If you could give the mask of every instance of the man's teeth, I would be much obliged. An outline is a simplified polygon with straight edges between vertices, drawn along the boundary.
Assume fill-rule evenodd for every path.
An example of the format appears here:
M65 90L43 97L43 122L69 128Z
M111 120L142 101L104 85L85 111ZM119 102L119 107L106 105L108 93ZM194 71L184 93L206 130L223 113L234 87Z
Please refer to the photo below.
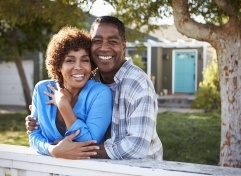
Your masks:
M108 60L112 58L112 56L99 56L100 59L104 60Z
M75 78L79 78L85 76L83 75L71 75Z

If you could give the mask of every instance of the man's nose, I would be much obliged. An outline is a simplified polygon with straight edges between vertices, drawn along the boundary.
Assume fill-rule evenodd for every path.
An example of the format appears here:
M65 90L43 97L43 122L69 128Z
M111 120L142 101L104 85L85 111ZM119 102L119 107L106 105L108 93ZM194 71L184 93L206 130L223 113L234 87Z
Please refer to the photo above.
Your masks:
M110 48L110 44L106 41L104 41L101 46L100 49L104 51L109 49Z

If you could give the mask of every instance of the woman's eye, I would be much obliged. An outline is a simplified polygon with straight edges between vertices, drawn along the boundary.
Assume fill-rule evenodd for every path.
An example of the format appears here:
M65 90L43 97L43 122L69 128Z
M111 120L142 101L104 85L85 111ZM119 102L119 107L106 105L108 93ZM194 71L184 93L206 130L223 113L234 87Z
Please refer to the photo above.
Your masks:
M72 59L67 59L64 61L69 62L74 62L74 60Z
M85 62L90 62L90 59L88 58L83 58L82 61Z

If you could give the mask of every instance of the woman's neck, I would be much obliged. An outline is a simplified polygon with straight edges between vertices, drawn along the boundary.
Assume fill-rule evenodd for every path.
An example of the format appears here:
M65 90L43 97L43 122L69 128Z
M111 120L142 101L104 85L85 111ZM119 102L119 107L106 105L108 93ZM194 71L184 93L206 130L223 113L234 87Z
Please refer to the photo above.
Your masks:
M72 99L72 100L76 98L79 94L81 90L82 89L72 89L65 87L65 88L70 95L71 95Z

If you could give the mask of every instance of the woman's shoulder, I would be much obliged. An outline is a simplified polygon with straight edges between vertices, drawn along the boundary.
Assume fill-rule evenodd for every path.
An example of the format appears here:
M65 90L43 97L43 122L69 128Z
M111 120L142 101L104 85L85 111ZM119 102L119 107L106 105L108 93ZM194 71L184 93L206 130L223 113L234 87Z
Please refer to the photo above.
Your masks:
M56 83L56 81L54 80L49 79L47 80L42 80L38 82L35 86L36 88L45 87L46 87L50 84L55 87Z
M98 91L103 90L110 90L110 88L106 85L93 79L89 80L87 84L87 88L93 90L93 89L96 90L100 90Z

